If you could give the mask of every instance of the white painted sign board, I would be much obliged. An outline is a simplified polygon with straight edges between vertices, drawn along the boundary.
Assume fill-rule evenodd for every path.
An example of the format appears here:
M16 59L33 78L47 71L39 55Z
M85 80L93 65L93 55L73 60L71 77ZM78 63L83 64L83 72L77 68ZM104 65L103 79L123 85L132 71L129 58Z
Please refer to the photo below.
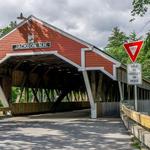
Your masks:
M131 64L128 64L127 69L127 76L128 84L133 85L135 85L142 84L142 80L141 69L141 64L135 63Z

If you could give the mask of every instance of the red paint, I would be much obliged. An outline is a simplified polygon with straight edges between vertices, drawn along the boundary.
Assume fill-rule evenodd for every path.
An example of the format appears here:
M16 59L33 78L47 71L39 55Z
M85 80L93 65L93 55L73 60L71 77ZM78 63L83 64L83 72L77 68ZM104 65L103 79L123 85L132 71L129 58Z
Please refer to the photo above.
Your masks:
M111 74L113 74L113 63L107 59L91 51L86 51L85 55L86 57L86 61L85 66L88 67L104 67L105 70Z
M125 42L124 47L132 62L135 62L140 51L142 47L143 43L143 41L138 41L134 42L126 43ZM134 47L132 46L136 46L135 53L132 53L131 47Z
M81 48L87 48L87 46L71 38L66 36L51 28L44 25L44 24L34 20L32 20L31 23L32 24L26 23L15 30L2 39L0 41L0 59L4 58L5 57L7 53L20 53L25 52L29 53L30 52L49 51L58 51L58 53L68 59L81 66ZM85 54L86 59L85 57L86 62L85 63L86 67L104 67L105 70L109 73L113 75L113 67L114 63L100 55L95 53L95 52L90 51L86 51ZM27 43L27 40L28 34L34 34L35 43L36 42L51 42L51 47L49 48L39 49L17 50L15 51L12 49L12 45L17 44L23 43Z
M61 34L45 26L38 22L34 21L32 21L32 29L29 30L29 24L27 23L20 27L16 30L4 38L0 41L0 52L1 50L0 56L1 60L4 56L5 58L6 53L12 53L29 52L48 51L58 51L58 53L76 63L80 65L81 57L81 48L86 48L88 47L84 45ZM24 43L27 43L27 40L28 34L32 34L30 33L34 34L35 40L35 42L46 42L50 41L52 43L50 48L38 49L20 50L13 51L12 46L14 44Z

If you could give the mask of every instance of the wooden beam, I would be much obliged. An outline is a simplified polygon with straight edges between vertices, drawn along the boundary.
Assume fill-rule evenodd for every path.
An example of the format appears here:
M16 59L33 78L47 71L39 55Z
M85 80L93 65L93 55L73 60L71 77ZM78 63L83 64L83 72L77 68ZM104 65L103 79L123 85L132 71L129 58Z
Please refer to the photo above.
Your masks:
M123 101L124 100L122 87L121 84L121 83L122 82L118 81L119 90L120 96L120 100Z
M18 63L17 64L13 69L14 70L18 69L18 67L24 62L22 61L21 61Z
M95 73L97 72L93 71L91 73L91 86L92 94L95 102L96 98L96 77Z
M94 118L92 119L97 118L97 107L95 102L94 104L94 100L91 88L88 76L87 71L82 71L85 84L88 96L91 108L91 118Z
M150 129L150 116L142 114L138 112L132 110L128 108L124 105L122 103L121 108L122 112L123 111L125 115L129 117L131 119L135 121L139 124L146 128Z
M65 89L65 91L64 89L56 100L54 104L53 105L51 110L54 112L55 112L57 107L68 93L70 92L70 89Z
M38 101L39 103L39 100L37 96L37 89L36 91L32 88L31 89L32 91L35 99L37 103Z
M4 92L0 84L0 99L3 105L3 107L9 107L9 104Z
M20 88L21 90L20 97L16 99L16 103L19 103L22 97L23 91L25 87L24 86L26 82L27 78L27 74L24 74L24 75L21 87Z
M51 99L50 99L48 91L44 88L45 93L49 102L51 102Z

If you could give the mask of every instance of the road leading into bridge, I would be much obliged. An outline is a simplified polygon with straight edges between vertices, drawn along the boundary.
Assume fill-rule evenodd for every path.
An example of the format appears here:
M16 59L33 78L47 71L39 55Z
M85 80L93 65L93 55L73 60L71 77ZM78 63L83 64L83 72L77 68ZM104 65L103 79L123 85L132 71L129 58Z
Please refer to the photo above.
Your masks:
M0 150L59 150L100 150L131 150L135 149L131 147L131 138L128 134L120 118L104 118L93 120L89 118L88 114L89 114L87 110L83 111L78 111L61 113L51 114L34 115L30 116L22 117L17 117L1 119L0 122Z

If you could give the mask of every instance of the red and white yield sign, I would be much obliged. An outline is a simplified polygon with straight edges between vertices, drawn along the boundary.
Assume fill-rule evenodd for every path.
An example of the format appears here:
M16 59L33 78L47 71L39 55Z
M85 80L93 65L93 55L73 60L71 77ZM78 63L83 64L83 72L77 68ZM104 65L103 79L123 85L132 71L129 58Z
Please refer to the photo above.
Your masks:
M135 42L126 43L125 42L124 47L127 53L132 61L133 62L135 62L138 55L142 47L143 43L143 41L133 41Z

